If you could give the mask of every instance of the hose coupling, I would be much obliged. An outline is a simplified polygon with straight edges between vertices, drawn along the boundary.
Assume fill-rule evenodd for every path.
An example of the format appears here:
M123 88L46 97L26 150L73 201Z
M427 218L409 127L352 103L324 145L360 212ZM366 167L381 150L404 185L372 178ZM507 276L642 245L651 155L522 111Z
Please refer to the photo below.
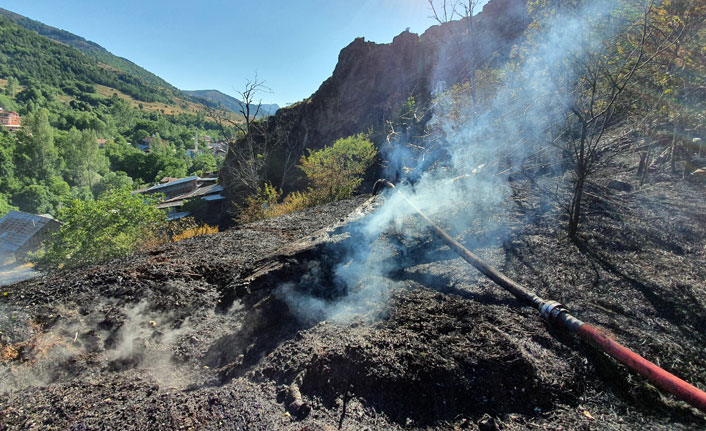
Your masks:
M540 316L545 320L550 323L554 323L559 315L564 312L568 312L564 305L556 301L545 301L540 308Z
M556 301L544 301L539 310L542 318L550 324L562 327L571 331L574 332L584 323L580 320L575 318L564 305Z

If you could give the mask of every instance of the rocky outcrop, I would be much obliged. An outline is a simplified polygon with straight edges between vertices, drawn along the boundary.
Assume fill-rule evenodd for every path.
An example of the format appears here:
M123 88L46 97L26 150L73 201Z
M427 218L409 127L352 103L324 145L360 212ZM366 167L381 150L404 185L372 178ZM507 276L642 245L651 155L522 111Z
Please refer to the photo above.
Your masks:
M397 114L401 105L411 96L419 103L425 103L431 98L432 90L441 85L451 85L467 79L470 69L502 63L508 56L511 47L523 33L529 23L525 0L491 0L472 21L466 19L433 26L420 35L404 31L387 44L379 44L358 38L341 50L334 72L311 97L278 111L267 123L268 136L286 136L286 142L276 142L278 146L318 149L331 144L337 139L361 132L373 131L373 140L382 141L385 121ZM267 176L275 185L280 183L282 161L275 160L271 163ZM221 179L233 198L237 196L237 186L227 173L228 159ZM281 151L275 154L275 159L282 157Z

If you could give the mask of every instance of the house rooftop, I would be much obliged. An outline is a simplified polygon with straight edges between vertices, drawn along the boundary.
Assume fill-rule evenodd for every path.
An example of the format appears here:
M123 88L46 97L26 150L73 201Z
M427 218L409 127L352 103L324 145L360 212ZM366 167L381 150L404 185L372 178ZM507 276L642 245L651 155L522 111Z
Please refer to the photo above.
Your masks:
M176 185L187 182L197 180L200 178L197 176L192 176L183 178L156 185L143 190L151 192Z
M0 252L14 252L20 248L48 223L55 220L51 216L37 215L16 211L11 211L0 219Z

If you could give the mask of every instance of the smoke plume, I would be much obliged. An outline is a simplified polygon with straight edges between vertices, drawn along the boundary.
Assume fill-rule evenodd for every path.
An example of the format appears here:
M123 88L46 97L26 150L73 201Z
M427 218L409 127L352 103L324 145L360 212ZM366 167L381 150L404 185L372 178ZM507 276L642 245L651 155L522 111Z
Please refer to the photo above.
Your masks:
M378 239L382 233L392 233L406 240L427 234L420 223L410 222L411 209L401 198L399 191L430 217L454 234L465 232L474 221L482 221L486 230L496 232L493 236L476 240L465 238L465 245L472 248L497 244L503 240L508 230L506 216L512 205L510 183L512 175L531 157L541 157L546 166L556 166L557 157L545 144L548 132L566 118L572 95L563 92L567 84L579 79L572 66L586 53L599 48L602 41L591 28L596 22L609 19L616 2L604 0L583 3L582 7L545 16L527 32L523 41L513 48L511 57L502 70L493 74L501 83L485 93L487 100L473 100L464 93L462 85L454 87L438 81L431 83L433 114L426 126L430 132L421 151L409 145L406 137L382 147L383 157L388 163L387 178L397 181L397 189L386 191L383 206L350 228L350 240L344 243L345 253L334 269L334 280L328 287L342 293L333 299L311 294L309 289L289 284L281 287L280 294L303 319L331 319L347 322L373 309L384 310L384 304L394 286L386 276L406 262L400 259L382 259L392 252ZM317 268L312 268L307 275L318 283L324 282ZM603 31L602 37L611 37L610 32Z

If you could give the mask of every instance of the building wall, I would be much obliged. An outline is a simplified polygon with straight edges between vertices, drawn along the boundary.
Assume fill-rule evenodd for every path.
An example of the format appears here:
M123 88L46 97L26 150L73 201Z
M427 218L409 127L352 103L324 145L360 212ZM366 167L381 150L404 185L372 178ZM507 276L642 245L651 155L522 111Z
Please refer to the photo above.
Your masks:
M11 129L17 129L21 127L21 117L17 113L9 111L0 112L0 124L3 124L6 128Z
M27 253L35 251L38 249L43 241L49 238L50 233L59 229L60 225L57 221L51 220L36 233L20 248L15 253L16 260L22 260L26 257Z

